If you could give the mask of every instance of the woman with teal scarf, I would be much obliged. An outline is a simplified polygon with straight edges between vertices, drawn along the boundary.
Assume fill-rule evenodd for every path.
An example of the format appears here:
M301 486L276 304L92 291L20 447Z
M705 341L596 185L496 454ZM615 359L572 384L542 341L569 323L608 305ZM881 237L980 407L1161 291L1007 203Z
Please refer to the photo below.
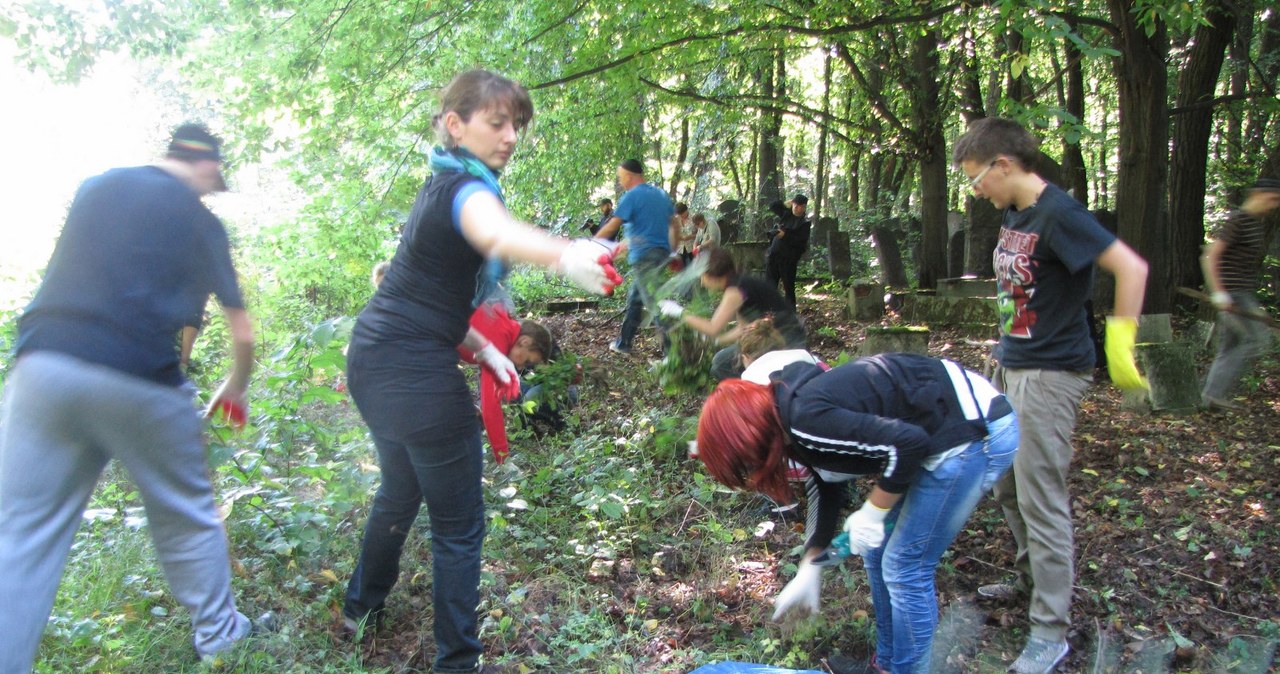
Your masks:
M554 237L515 219L505 207L498 175L512 157L519 133L530 121L534 110L527 91L517 83L480 69L459 74L442 92L440 109L433 122L441 144L430 152L431 174L418 194L386 276L354 327L348 357L349 390L376 444L382 478L367 521L361 551L343 603L344 626L359 637L390 617L416 623L413 617L386 610L385 601L397 579L401 550L423 501L430 519L434 606L435 672L475 672L481 655L476 616L485 521L481 479L483 464L479 426L463 373L456 365L459 342L476 354L477 360L518 393L518 379L512 363L482 336L467 329L474 302L482 298L510 260L550 267L591 292L606 293L622 280L612 266L612 251L591 239L568 240Z

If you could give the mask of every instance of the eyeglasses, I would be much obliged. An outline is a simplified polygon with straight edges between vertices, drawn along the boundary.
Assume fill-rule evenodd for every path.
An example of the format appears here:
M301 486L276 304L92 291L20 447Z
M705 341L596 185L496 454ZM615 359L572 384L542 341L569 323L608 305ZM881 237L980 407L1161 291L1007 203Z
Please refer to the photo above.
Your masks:
M998 161L998 159L993 159L985 168L974 177L966 182L969 189L976 189L980 183L984 180L989 171L993 168Z

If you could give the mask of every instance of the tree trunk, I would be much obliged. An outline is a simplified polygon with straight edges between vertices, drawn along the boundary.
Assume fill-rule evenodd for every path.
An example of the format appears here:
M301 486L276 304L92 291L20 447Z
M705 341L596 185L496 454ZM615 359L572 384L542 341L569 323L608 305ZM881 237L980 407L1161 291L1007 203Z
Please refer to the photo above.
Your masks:
M764 112L763 126L759 146L757 203L761 210L772 202L781 198L781 160L782 140L781 136L782 118L781 112ZM765 77L763 95L768 100L782 100L785 96L785 86L781 79L784 74L784 62L782 53L778 52Z
M1229 95L1236 97L1243 97L1248 88L1250 61L1250 47L1252 42L1254 18L1251 11L1241 8L1237 17L1238 30L1230 48L1230 62ZM1224 134L1225 150L1225 161L1228 166L1238 165L1244 152L1242 144L1243 134L1243 107L1233 106L1228 110Z
M940 100L939 59L937 49L940 37L935 29L923 33L913 42L912 59L915 74L912 95L916 132L922 144L918 149L921 186L921 258L918 272L920 289L933 289L939 279L945 276L947 271L947 157Z
M1171 278L1174 286L1199 287L1202 280L1199 257L1204 238L1204 213L1208 146L1213 127L1214 107L1212 103L1227 48L1231 41L1235 20L1233 13L1219 1L1213 1L1205 14L1208 24L1199 27L1178 80L1172 135L1173 140L1170 178Z
M832 67L830 53L824 60L823 96L822 100L823 122L820 128L817 168L817 182L812 205L813 217L815 222L819 221L823 214L829 172L827 155L828 141L828 129L830 110L830 96Z
M1167 30L1163 21L1155 19L1151 34L1136 23L1134 0L1108 0L1112 22L1121 29L1115 45L1121 55L1113 59L1117 78L1119 120L1119 167L1116 191L1116 210L1120 237L1146 259L1149 267L1144 313L1169 313L1173 292L1169 283L1169 243L1167 234L1168 114L1168 82L1165 62L1168 54Z
M673 201L679 201L679 187L683 177L685 164L688 156L689 148L689 116L683 116L681 123L681 129L680 144L675 166L672 171L673 175L670 187L668 194Z
M1069 39L1064 39L1067 74L1066 101L1066 109L1080 124L1084 122L1085 93L1082 55L1075 43ZM1064 140L1062 169L1064 184L1068 186L1077 200L1088 207L1088 176L1078 137L1073 141ZM1072 31L1076 33L1076 25L1071 25Z

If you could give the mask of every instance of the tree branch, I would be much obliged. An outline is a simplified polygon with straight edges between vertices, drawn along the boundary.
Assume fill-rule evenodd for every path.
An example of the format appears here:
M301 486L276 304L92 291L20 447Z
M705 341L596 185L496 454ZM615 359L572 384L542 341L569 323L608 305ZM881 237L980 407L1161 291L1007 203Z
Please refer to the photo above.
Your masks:
M790 101L782 101L783 106L771 105L765 101L773 100L749 96L713 97L686 90L675 90L640 76L640 81L650 87L672 96L697 100L721 107L730 107L730 100L741 102L747 106L759 110L784 114L793 116L818 126L827 128L835 136L856 146L857 141L835 129L825 122L840 123L856 129L860 127L849 120L839 118Z
M866 21L842 24L825 28L811 28L803 25L783 24L763 24L756 26L742 26L712 33L686 36L640 49L617 59L566 76L527 87L530 91L558 86L624 65L632 60L688 44L705 41L718 40L743 34L781 32L816 37L827 37L862 31L878 27L924 22L951 12L960 5L956 3L932 9L922 14L894 16L880 16Z

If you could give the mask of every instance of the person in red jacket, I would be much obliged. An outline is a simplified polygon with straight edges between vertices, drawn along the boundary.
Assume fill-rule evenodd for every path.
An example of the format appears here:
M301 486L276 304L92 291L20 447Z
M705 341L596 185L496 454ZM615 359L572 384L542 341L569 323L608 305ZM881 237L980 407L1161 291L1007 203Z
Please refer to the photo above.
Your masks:
M509 316L505 307L500 303L484 303L473 312L469 322L471 331L478 333L497 351L506 355L517 371L540 364L546 360L552 348L552 337L547 328L532 320L517 321ZM502 401L520 398L519 380L513 380L513 385L500 383L491 369L482 367L480 374L481 415L496 463L502 464L510 453L506 435ZM478 363L475 353L460 344L457 350L467 363Z

